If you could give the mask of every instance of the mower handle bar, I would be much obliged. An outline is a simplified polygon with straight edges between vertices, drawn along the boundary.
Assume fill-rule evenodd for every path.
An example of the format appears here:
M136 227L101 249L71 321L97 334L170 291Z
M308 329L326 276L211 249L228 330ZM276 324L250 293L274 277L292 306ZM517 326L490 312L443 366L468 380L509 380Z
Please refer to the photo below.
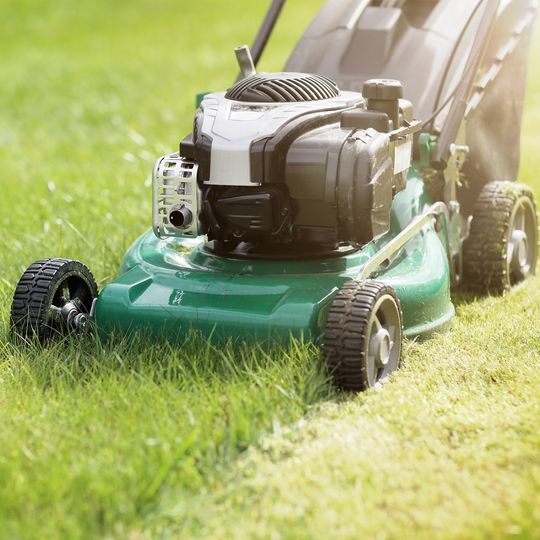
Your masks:
M286 0L272 0L265 17L258 31L252 46L251 49L251 54L254 66L257 66L280 16ZM243 78L241 74L239 78Z
M457 137L467 109L469 97L486 50L488 46L490 36L493 30L501 0L486 0L486 5L481 22L476 35L463 76L451 105L444 127L439 137L432 163L433 169L442 170L447 169L451 146Z
M254 41L251 50L253 61L256 67L264 51L279 18L286 1L287 0L272 0L269 8ZM382 7L401 7L407 0L382 0ZM358 15L360 15L363 10L358 9ZM367 0L367 4L371 4L371 0ZM364 2L360 2L362 5Z

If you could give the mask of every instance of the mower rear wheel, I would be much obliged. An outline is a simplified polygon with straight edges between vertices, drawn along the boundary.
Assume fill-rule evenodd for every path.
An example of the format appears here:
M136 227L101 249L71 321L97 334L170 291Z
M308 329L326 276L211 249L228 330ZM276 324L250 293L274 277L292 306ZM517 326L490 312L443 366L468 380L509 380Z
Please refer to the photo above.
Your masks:
M371 281L363 283L352 281L344 284L339 290L330 306L323 345L323 352L331 375L336 386L344 390L358 392L366 390L387 381L389 375L398 369L401 363L403 335L402 314L398 297L393 288L380 282Z
M531 189L522 184L511 182L491 182L484 187L475 205L470 234L464 245L464 282L467 287L475 291L483 293L491 292L499 295L535 273L538 253L538 227L535 201Z
M44 344L54 338L63 336L69 333L80 332L88 328L90 311L94 300L98 294L97 286L91 271L80 262L62 259L43 259L32 264L22 276L15 290L10 317L11 329L14 335L27 340L35 339Z

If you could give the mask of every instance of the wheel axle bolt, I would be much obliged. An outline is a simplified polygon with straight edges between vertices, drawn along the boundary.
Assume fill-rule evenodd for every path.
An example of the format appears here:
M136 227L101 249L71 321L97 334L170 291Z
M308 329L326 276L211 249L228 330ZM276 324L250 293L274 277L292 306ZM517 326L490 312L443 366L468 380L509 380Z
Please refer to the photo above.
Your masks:
M76 330L84 332L89 329L89 319L87 315L85 314L81 313L77 315L76 315L73 321L73 326L74 326Z

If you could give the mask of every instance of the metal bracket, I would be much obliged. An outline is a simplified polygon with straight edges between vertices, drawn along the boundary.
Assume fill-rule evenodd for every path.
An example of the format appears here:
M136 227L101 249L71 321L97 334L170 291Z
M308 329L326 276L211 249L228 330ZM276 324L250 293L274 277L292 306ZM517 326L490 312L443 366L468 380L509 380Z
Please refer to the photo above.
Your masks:
M96 306L97 304L98 298L94 298L92 302L92 303L89 315L90 319L93 320L95 319Z
M374 255L363 267L357 278L360 281L368 280L375 271L386 261L390 259L397 253L417 234L428 224L438 217L439 215L444 214L448 219L448 209L445 203L441 202L437 202L428 209L428 211L412 220L410 224L394 238L391 240Z

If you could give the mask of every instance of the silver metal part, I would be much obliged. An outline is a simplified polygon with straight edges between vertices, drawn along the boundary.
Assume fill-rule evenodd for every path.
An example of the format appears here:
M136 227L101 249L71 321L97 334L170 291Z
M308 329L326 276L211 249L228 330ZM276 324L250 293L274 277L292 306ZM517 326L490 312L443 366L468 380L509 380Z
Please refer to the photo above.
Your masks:
M197 183L197 176L198 166L195 162L181 158L177 152L160 157L156 162L153 173L153 230L158 238L181 237L193 238L198 236L200 232L199 216L201 201L201 195ZM173 224L175 216L182 218L176 220L177 226Z
M512 215L508 238L507 258L508 270L508 274L517 282L526 278L534 267L537 255L537 232L535 211L534 207L528 198L523 198L516 206Z
M90 311L89 316L91 320L94 320L95 316L96 307L98 298L94 298L92 302L92 305Z
M445 184L444 197L444 201L448 203L457 200L458 187L460 185L462 173L461 172L470 152L469 145L453 143L450 146L449 156L446 169L444 171ZM464 141L466 137L465 132L465 124L462 124L458 137L459 141Z
M459 169L461 169L470 152L470 147L466 145L462 145L452 144L450 147L450 151L451 155L455 155L458 161L458 165Z
M66 303L60 310L60 314L66 327L73 331L84 332L89 329L89 317L86 313L81 313L79 308L75 301Z
M368 377L373 384L380 382L385 382L383 378L398 368L402 339L402 332L401 323L399 315L399 308L391 295L386 295L381 297L373 308L368 325L367 341L368 341L367 357L368 363Z
M243 78L247 78L256 74L256 70L250 49L246 44L235 49L235 53L242 77Z
M73 318L79 313L79 309L78 308L75 304L71 302L67 302L61 309L61 313L63 318L68 325L72 322Z
M400 233L375 254L363 267L357 279L363 281L369 279L373 273L396 254L417 234L428 224L443 213L448 219L448 209L445 203L439 202L431 206L428 211L412 220L410 224Z
M393 160L394 164L394 174L399 174L408 171L411 165L413 145L413 136L411 135L398 140L394 144Z
M88 315L83 313L78 313L73 319L72 324L74 329L78 332L84 333L89 331L92 326L91 320Z

